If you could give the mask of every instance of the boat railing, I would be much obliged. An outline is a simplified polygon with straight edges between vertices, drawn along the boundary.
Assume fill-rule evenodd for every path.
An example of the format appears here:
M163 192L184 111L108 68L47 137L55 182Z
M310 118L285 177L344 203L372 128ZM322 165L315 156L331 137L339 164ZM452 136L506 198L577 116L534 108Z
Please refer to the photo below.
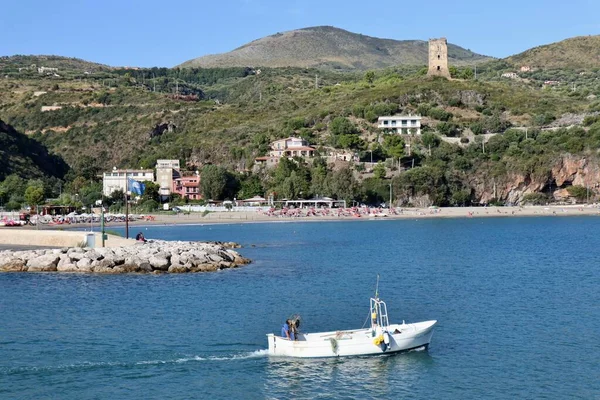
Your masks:
M385 329L389 326L389 322L386 303L378 298L370 298L370 306L371 314L372 322L371 320L372 328L376 324Z

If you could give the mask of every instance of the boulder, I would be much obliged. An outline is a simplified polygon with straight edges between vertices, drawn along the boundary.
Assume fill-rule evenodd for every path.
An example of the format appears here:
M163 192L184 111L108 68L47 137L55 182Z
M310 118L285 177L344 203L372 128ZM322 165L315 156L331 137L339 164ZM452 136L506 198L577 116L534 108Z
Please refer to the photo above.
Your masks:
M186 266L181 265L172 265L168 268L168 272L171 273L186 273L190 271L185 267Z
M209 263L205 263L194 266L191 270L194 272L206 272L217 271L219 268L217 264Z
M0 259L0 271L7 272L19 272L24 270L26 264L22 259L14 257L6 256L2 256Z
M114 262L112 260L104 258L104 259L92 261L91 266L93 268L94 272L102 272L99 270L111 269L115 266Z
M91 262L93 261L88 258L83 258L76 262L77 267L81 269L84 268L91 267Z
M148 263L144 262L139 265L139 272L150 273L153 271L152 265Z
M59 265L57 267L57 271L60 272L81 272L77 267L77 265L72 263L62 263L62 265L59 261Z
M84 253L79 250L81 249L77 249L80 251L74 251L72 252L70 251L67 253L71 260L76 261L78 261L85 257Z
M60 258L57 254L49 254L41 255L35 258L29 259L27 262L28 272L57 271L57 264Z
M169 266L170 264L168 259L166 258L159 257L155 256L153 256L149 258L148 262L152 265L153 269L164 271L168 271Z

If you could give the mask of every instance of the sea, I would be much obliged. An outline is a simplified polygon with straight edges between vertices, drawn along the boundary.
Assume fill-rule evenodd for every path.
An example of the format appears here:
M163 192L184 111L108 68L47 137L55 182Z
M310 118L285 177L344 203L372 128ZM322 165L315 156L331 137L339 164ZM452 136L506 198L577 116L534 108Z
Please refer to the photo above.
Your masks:
M0 273L0 399L496 399L600 399L600 219L596 217L531 217L513 218L430 219L346 222L307 222L134 227L149 239L235 241L244 246L239 251L254 262L248 266L211 273L160 275L77 275L54 273ZM307 359L269 358L266 333L279 332L286 318L295 314L301 315L303 332L361 328L369 316L369 298L374 295L379 275L379 296L387 302L390 322L439 320L429 349L374 357Z

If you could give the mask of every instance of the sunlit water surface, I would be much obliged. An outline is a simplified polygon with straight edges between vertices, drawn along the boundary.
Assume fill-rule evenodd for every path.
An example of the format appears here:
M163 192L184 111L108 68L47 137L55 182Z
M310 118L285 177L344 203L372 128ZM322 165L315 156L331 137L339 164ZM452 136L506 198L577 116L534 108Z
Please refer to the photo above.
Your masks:
M185 226L163 226L140 228L147 238L238 241L245 247L239 251L255 262L242 268L205 274L104 276L55 274L0 274L0 398L127 399L168 398L403 398L454 399L535 398L600 398L600 218L544 218L441 219L435 220ZM278 332L285 317L299 312L306 332L360 328L368 315L369 298L374 292L377 273L381 275L380 294L387 302L391 321L439 320L430 349L391 356L309 360L271 359L266 355L266 332Z

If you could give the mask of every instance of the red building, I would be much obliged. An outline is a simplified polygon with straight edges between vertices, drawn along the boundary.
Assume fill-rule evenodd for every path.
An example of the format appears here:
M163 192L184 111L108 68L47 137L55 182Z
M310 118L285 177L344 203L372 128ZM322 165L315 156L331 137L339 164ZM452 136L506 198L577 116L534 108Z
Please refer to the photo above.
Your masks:
M186 176L177 178L173 180L173 193L177 193L183 198L187 198L191 200L198 200L202 199L202 195L200 192L200 178L195 175L193 176Z

